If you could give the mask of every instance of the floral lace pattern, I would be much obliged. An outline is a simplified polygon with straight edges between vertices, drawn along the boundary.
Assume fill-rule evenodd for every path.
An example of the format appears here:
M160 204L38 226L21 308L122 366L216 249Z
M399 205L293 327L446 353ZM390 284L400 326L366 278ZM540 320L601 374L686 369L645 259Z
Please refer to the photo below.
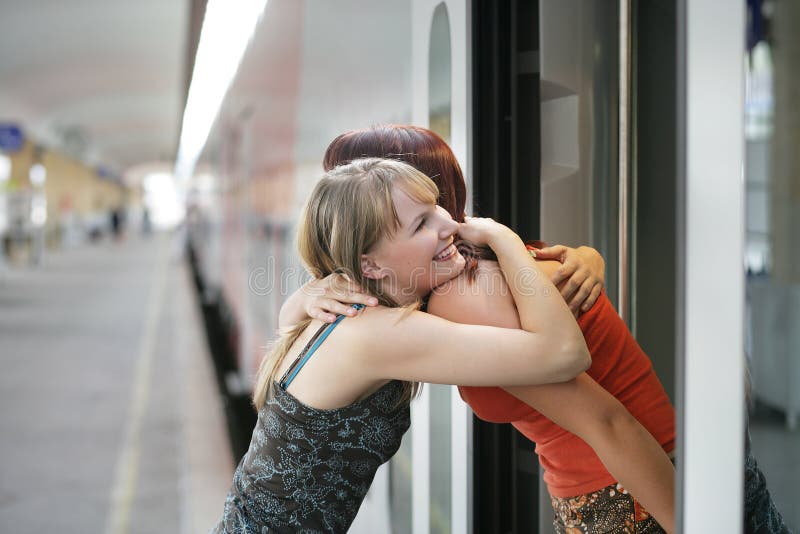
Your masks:
M552 497L551 501L555 514L553 525L557 534L596 534L605 533L628 534L661 534L666 533L651 515L619 484L614 484L592 493L566 498Z
M238 534L285 532L309 534L346 532L354 518L379 466L389 460L399 447L403 435L410 426L410 412L408 402L398 404L402 391L402 382L391 381L367 398L342 408L331 410L321 410L306 406L276 385L275 394L260 411L249 449L235 471L233 484L225 503L222 519L212 532Z

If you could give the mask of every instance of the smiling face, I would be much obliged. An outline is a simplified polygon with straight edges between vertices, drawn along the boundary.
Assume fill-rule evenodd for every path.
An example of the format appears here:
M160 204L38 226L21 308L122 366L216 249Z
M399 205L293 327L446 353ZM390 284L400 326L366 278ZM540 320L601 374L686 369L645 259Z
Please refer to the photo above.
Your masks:
M404 304L425 296L434 288L460 274L464 268L465 260L453 244L458 225L446 210L434 204L421 203L413 199L401 187L393 187L392 196L399 223L392 235L381 239L362 257L362 271L366 277L381 280L386 291L392 294L397 303Z

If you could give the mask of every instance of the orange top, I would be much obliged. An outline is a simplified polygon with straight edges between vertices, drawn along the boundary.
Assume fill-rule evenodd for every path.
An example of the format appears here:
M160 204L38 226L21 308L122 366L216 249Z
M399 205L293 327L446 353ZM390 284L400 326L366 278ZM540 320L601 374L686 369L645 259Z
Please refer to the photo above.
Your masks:
M655 438L667 452L673 451L675 436L675 419L674 410L646 355L642 350L603 292L593 307L577 319L584 336L593 361L587 374L618 399L628 410ZM605 468L590 446L580 438L563 429L517 398L497 387L459 387L462 398L471 406L477 416L490 422L509 423L536 444L536 452L545 471L544 479L550 493L553 497L569 497L589 493L614 483L615 479Z

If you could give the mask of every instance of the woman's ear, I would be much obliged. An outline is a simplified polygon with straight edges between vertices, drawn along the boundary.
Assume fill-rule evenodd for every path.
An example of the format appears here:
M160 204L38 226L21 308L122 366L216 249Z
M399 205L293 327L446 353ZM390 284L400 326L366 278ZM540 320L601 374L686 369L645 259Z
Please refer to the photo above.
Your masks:
M374 260L364 253L361 258L361 268L362 272L365 277L370 279L379 280L385 277L386 275L383 269L377 265Z

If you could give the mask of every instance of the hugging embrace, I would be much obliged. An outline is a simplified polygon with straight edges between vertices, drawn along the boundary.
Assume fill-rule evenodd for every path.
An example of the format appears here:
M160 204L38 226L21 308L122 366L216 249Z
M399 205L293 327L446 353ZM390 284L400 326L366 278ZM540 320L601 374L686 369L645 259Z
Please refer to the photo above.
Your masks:
M298 253L315 279L290 297L281 310L282 334L260 366L253 399L259 413L249 450L238 464L216 533L263 532L347 532L379 466L391 458L410 424L409 404L422 382L458 385L462 397L483 420L510 423L535 443L553 505L555 532L672 532L674 527L674 469L670 460L675 438L674 411L650 363L602 291L603 260L593 249L553 247L533 252L512 230L490 219L465 218L466 186L454 154L434 132L413 126L384 125L340 135L330 144L324 158L325 173L308 198L298 231Z

